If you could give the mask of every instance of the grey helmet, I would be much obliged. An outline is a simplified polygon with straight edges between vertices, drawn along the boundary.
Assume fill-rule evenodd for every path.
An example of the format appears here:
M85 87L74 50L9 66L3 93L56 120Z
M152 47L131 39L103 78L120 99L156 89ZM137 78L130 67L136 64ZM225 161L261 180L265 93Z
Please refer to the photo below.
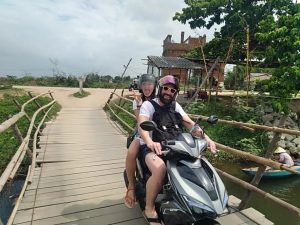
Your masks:
M139 79L138 84L138 88L140 93L142 93L142 98L143 102L145 100L145 96L143 96L142 85L143 82L148 82L153 83L154 87L154 89L150 97L149 98L153 99L155 97L156 93L156 88L157 84L155 76L152 74L142 74Z
M142 88L142 83L145 82L149 82L154 84L155 85L156 83L156 79L154 75L152 74L142 74L139 79L138 86L139 90L143 89Z

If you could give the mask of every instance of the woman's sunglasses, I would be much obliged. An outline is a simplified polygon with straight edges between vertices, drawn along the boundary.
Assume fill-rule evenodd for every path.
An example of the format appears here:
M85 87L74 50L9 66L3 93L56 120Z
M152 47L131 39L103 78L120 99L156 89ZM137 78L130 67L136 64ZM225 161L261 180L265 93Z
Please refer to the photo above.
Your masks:
M177 92L177 90L173 88L170 88L166 86L164 86L161 88L165 91L171 90L169 91L173 94Z

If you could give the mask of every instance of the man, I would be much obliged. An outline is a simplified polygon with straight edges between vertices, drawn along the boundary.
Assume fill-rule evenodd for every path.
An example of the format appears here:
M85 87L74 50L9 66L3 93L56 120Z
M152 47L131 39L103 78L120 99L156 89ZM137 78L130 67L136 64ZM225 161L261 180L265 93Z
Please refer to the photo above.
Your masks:
M286 150L281 147L277 147L277 148L274 152L274 154L279 154L279 157L278 162L285 164L283 165L289 167L295 166L294 165L294 163L292 158L286 151Z
M175 136L177 132L181 132L180 127L182 123L189 131L194 127L194 123L184 111L180 105L175 101L179 91L179 84L177 79L171 75L167 75L159 80L158 87L158 98L156 98L151 101L147 101L142 104L138 120L139 124L145 121L153 120L161 129L165 129L169 135L168 138L172 139L172 135ZM159 224L157 212L155 210L155 200L162 186L166 171L166 167L162 159L156 156L161 154L162 148L160 142L162 135L153 133L153 136L150 135L150 132L140 129L140 134L145 144L141 148L141 152L150 171L151 175L146 184L146 204L144 214L145 217L152 225ZM215 153L216 149L215 143L206 135L204 135L212 152ZM203 137L203 131L198 127L192 135ZM158 124L166 120L168 122L174 124L172 126ZM160 110L160 115L155 114ZM173 121L175 117L177 121Z

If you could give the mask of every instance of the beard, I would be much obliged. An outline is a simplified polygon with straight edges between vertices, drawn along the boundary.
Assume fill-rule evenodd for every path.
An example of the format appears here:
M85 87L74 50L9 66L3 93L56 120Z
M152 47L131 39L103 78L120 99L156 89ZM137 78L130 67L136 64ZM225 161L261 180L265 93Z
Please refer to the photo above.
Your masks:
M171 104L171 103L173 100L173 96L166 94L160 94L159 97L160 101L166 105ZM166 97L168 96L171 98Z

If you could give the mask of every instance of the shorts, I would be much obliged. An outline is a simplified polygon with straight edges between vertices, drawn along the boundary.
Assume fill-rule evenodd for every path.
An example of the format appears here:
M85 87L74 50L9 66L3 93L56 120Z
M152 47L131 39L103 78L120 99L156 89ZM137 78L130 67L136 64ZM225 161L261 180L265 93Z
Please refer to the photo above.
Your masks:
M146 146L148 145L144 144L140 146L140 154L141 158L143 161L144 162L145 162L145 158L147 154L153 152Z

